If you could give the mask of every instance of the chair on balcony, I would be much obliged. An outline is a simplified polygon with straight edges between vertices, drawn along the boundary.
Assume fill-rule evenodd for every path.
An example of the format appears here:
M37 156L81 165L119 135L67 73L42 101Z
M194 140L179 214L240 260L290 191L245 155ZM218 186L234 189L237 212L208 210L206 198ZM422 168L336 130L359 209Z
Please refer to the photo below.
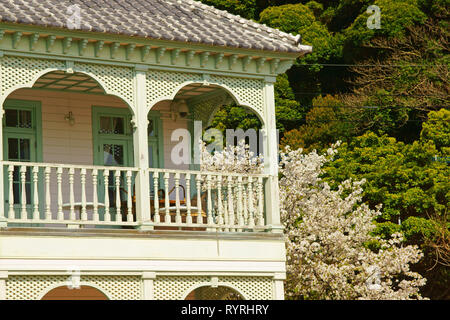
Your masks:
M180 212L182 219L182 223L186 223L187 211L187 204L186 191L184 185L179 185L179 186L183 193L179 200L179 206ZM164 222L164 215L166 208L165 189L158 189L158 200L160 219L161 222ZM174 199L170 199L170 197L176 189L175 185L168 193L169 197L169 206L168 207L171 218L171 222L175 222L175 220L177 209L177 201ZM198 209L199 209L197 203L198 203L197 194L193 194L195 195L191 199L191 204L190 209L193 223L197 223ZM206 198L206 192L202 192L201 197L201 207L202 223L206 224L206 205L207 207ZM132 204L132 208L133 220L136 221L136 200L135 187L133 187ZM151 217L154 222L155 212L154 197L152 194L150 197L150 207ZM123 200L121 205L123 209L127 207L127 200ZM121 192L128 195L128 193L125 189L121 188Z
M187 200L185 187L183 185L179 185L179 187L182 191L182 196L179 200L179 206L180 214L182 219L182 223L186 223L187 211L188 211L187 204ZM168 207L172 222L175 222L175 220L177 209L177 201L171 198L172 193L177 190L175 186L168 192L169 199L168 201L169 205ZM161 221L164 221L164 213L166 212L166 208L165 189L159 189L158 192L159 206L159 210ZM190 206L191 216L194 224L196 223L199 209L198 204L197 194L194 194L190 201ZM202 192L201 197L201 207L202 223L206 224L206 192ZM151 207L152 219L155 211L154 200L151 200Z

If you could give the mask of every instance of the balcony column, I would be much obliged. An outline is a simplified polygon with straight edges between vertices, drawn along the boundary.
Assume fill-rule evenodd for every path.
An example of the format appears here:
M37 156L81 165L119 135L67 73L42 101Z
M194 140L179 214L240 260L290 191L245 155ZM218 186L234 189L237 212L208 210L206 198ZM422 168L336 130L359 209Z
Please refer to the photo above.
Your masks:
M4 228L7 227L7 221L5 215L5 210L4 187L4 175L3 154L3 120L4 114L3 103L3 99L0 98L0 162L1 166L0 171L0 228ZM1 74L0 76L0 82L1 80ZM0 85L1 87L1 82Z
M266 77L263 91L264 93L264 102L265 106L264 111L264 132L263 139L264 161L264 173L268 175L268 178L265 184L266 225L267 225L273 233L283 233L283 227L280 221L279 196L278 171L278 136L276 128L274 85L276 78L274 77Z
M154 300L154 281L156 278L156 273L154 272L144 272L142 277L143 283L143 300Z
M284 292L284 282L286 278L285 274L283 273L276 273L273 278L274 282L273 287L273 300L283 300L285 299Z
M8 278L8 272L6 271L0 271L0 301L5 300L6 300L6 295L7 297L6 290L6 282Z
M134 164L139 170L136 179L135 185L136 207L136 216L137 220L140 224L139 228L143 230L152 230L153 228L151 220L150 205L150 190L148 169L149 167L148 142L148 116L147 103L146 80L146 73L148 69L144 66L136 66L135 79L135 89L134 128L133 138L134 148Z

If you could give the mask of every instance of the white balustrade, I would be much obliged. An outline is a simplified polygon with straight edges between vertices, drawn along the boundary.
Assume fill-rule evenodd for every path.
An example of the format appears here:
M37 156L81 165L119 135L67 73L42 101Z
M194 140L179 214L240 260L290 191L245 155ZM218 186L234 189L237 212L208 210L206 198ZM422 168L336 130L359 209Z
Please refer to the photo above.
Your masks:
M15 162L4 161L3 165L7 170L7 218L8 224L20 223L21 226L30 223L46 226L64 226L69 227L104 225L137 226L138 224L133 215L133 207L132 198L134 182L138 169L134 168L87 166L37 163ZM111 220L111 213L115 214L115 220ZM112 195L113 201L109 202Z
M148 168L148 170L153 179L153 191L150 199L153 224L155 228L167 229L193 230L237 232L262 231L266 230L264 218L264 175L247 175L179 170Z
M136 198L135 181L139 176L139 168L109 167L17 162L4 161L3 165L7 173L5 184L7 195L6 218L8 224L18 223L22 225L28 223L36 225L73 228L95 226L121 226L139 227L142 222L135 219L141 215L136 214ZM150 202L151 222L155 229L207 231L234 232L247 232L264 231L268 229L265 222L265 200L264 185L266 177L262 175L250 175L162 169L147 169L150 178L151 192L146 201Z

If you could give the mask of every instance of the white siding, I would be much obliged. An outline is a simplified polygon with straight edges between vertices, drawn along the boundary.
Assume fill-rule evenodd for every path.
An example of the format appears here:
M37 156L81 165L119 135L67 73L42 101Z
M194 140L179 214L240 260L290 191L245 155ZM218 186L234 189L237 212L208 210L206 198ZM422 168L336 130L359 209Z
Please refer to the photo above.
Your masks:
M50 163L84 165L93 165L92 120L92 106L127 108L126 104L118 98L113 96L61 92L27 89L19 89L8 97L12 99L41 101L42 123L43 162ZM162 119L164 148L164 167L174 169L189 169L189 165L176 166L171 159L171 150L178 142L171 142L172 132L178 128L188 128L187 120L179 118L176 122L167 118L167 111L170 111L170 102L161 102L151 110L159 110L166 119ZM52 174L51 185L52 211L55 216L57 210L56 206L57 192L56 173ZM75 202L81 202L80 176L76 173L75 180ZM65 203L69 201L69 194L68 177L66 173L63 177L63 195ZM92 201L92 187L91 176L88 174L86 190L88 203ZM75 124L71 125L64 118L71 111L75 119Z
M12 99L31 100L40 101L42 106L42 128L43 150L43 162L50 163L78 164L93 165L92 127L92 106L98 106L128 108L121 100L115 97L89 94L68 93L38 90L22 89L15 92L8 97ZM72 127L64 118L71 111L75 119L75 123Z

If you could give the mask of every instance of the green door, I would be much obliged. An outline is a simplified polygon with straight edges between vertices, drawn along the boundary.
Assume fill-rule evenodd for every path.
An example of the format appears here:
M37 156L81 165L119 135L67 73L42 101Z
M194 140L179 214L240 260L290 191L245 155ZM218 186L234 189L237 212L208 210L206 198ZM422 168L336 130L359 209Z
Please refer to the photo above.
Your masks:
M41 128L40 103L33 101L7 100L4 105L5 114L3 122L3 155L5 160L16 162L37 162L42 161L40 130ZM20 167L16 166L13 173L13 185L14 205L16 218L18 218L21 205L22 188L25 187L27 210L28 218L32 217L32 209L34 189L31 179L31 168L28 168L25 177L26 181L23 187L21 183ZM10 199L9 190L8 169L4 167L5 212L9 212ZM39 193L42 199L42 180L38 185Z
M164 168L163 138L163 134L162 123L160 117L160 113L157 111L150 111L148 117L148 148L149 164L149 168ZM152 172L149 176L150 182L150 189L151 197L153 197L155 192L154 187L154 177ZM159 185L162 186L164 181L162 175L159 178Z
M93 107L93 130L94 152L94 165L117 167L133 167L133 145L131 125L131 114L127 109L102 107ZM116 199L115 172L110 170L108 178L108 186L109 208L112 220L115 221L116 207ZM103 171L100 171L98 184L99 198L100 202L105 203L105 181L103 177ZM125 184L126 176L122 172L120 180L121 180L120 197L123 204L127 197ZM104 213L104 210L99 210L101 217ZM122 205L122 210L126 209Z

